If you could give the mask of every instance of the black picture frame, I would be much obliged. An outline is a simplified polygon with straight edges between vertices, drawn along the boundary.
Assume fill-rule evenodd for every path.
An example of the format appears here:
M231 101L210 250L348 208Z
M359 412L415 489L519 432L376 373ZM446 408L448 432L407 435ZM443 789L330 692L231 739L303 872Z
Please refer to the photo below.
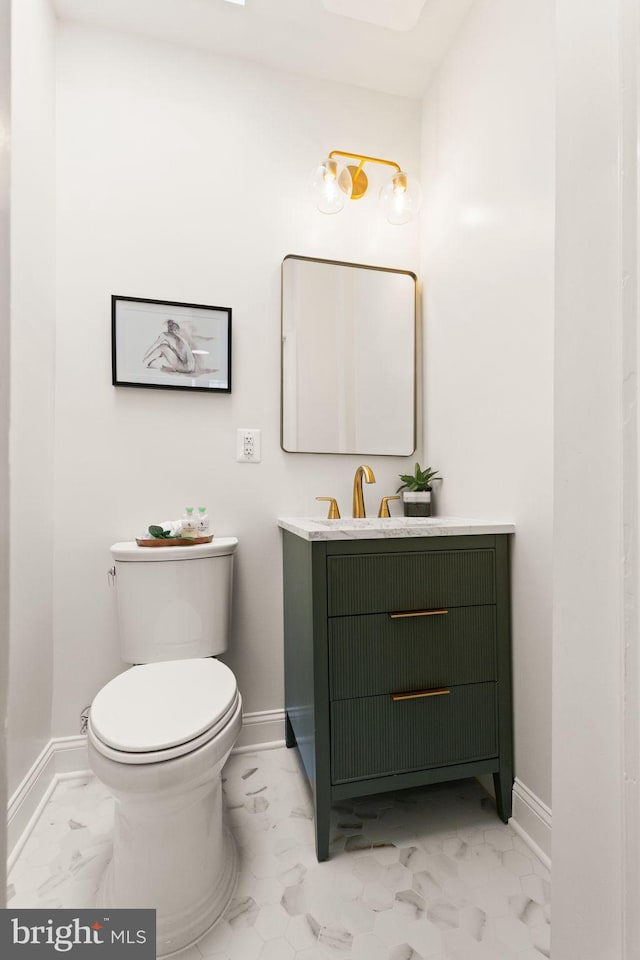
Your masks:
M111 300L112 380L113 386L223 393L231 393L231 356L232 309L227 307L112 295Z

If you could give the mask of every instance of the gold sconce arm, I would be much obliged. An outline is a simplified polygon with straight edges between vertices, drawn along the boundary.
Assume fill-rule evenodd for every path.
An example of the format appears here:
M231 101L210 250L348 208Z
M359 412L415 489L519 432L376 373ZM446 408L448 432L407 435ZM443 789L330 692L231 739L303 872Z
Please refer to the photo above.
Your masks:
M333 158L337 156L361 160L360 167L366 162L371 162L391 166L399 172L401 171L401 167L396 162L388 160L382 158L378 158L360 154L337 150L334 150L329 153L329 158Z
M365 163L373 163L380 164L392 167L398 174L402 172L400 167L396 162L388 160L350 152L338 150L332 150L329 155L330 161L337 157L350 158L360 161L358 165L352 164L347 164L347 169L350 173L352 182L351 199L358 199L365 195L368 187L368 179L363 169Z

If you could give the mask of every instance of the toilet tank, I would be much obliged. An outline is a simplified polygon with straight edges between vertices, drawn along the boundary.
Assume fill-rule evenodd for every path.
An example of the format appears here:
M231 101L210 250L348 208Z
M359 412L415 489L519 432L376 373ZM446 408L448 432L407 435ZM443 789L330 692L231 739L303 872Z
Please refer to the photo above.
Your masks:
M230 626L233 556L238 542L236 538L215 538L211 543L182 547L140 547L134 542L115 543L110 549L114 560L119 634L122 660L131 664L215 656L225 651L228 645Z

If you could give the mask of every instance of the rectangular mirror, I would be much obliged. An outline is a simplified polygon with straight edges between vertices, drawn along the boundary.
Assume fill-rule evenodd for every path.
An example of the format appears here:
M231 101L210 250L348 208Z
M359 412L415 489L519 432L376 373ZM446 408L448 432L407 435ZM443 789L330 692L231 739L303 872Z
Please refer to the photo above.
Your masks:
M282 396L281 447L288 452L330 453L408 456L415 450L416 360L416 277L412 272L289 255L282 263Z

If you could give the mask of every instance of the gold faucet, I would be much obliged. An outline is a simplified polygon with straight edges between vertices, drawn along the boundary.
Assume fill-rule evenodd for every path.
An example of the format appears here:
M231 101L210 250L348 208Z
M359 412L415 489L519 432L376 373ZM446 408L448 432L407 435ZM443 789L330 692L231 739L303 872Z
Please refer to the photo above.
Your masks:
M401 496L396 495L392 496L386 496L382 498L378 514L378 518L390 518L390 513L388 505L389 501L395 500L399 500Z
M329 506L327 519L341 519L338 504L336 499L331 497L323 497L317 496L315 500L322 501L328 501L330 505Z
M353 518L362 518L366 517L363 494L362 484L363 476L367 483L375 483L375 477L371 468L367 465L362 465L357 468L354 476L353 495Z

